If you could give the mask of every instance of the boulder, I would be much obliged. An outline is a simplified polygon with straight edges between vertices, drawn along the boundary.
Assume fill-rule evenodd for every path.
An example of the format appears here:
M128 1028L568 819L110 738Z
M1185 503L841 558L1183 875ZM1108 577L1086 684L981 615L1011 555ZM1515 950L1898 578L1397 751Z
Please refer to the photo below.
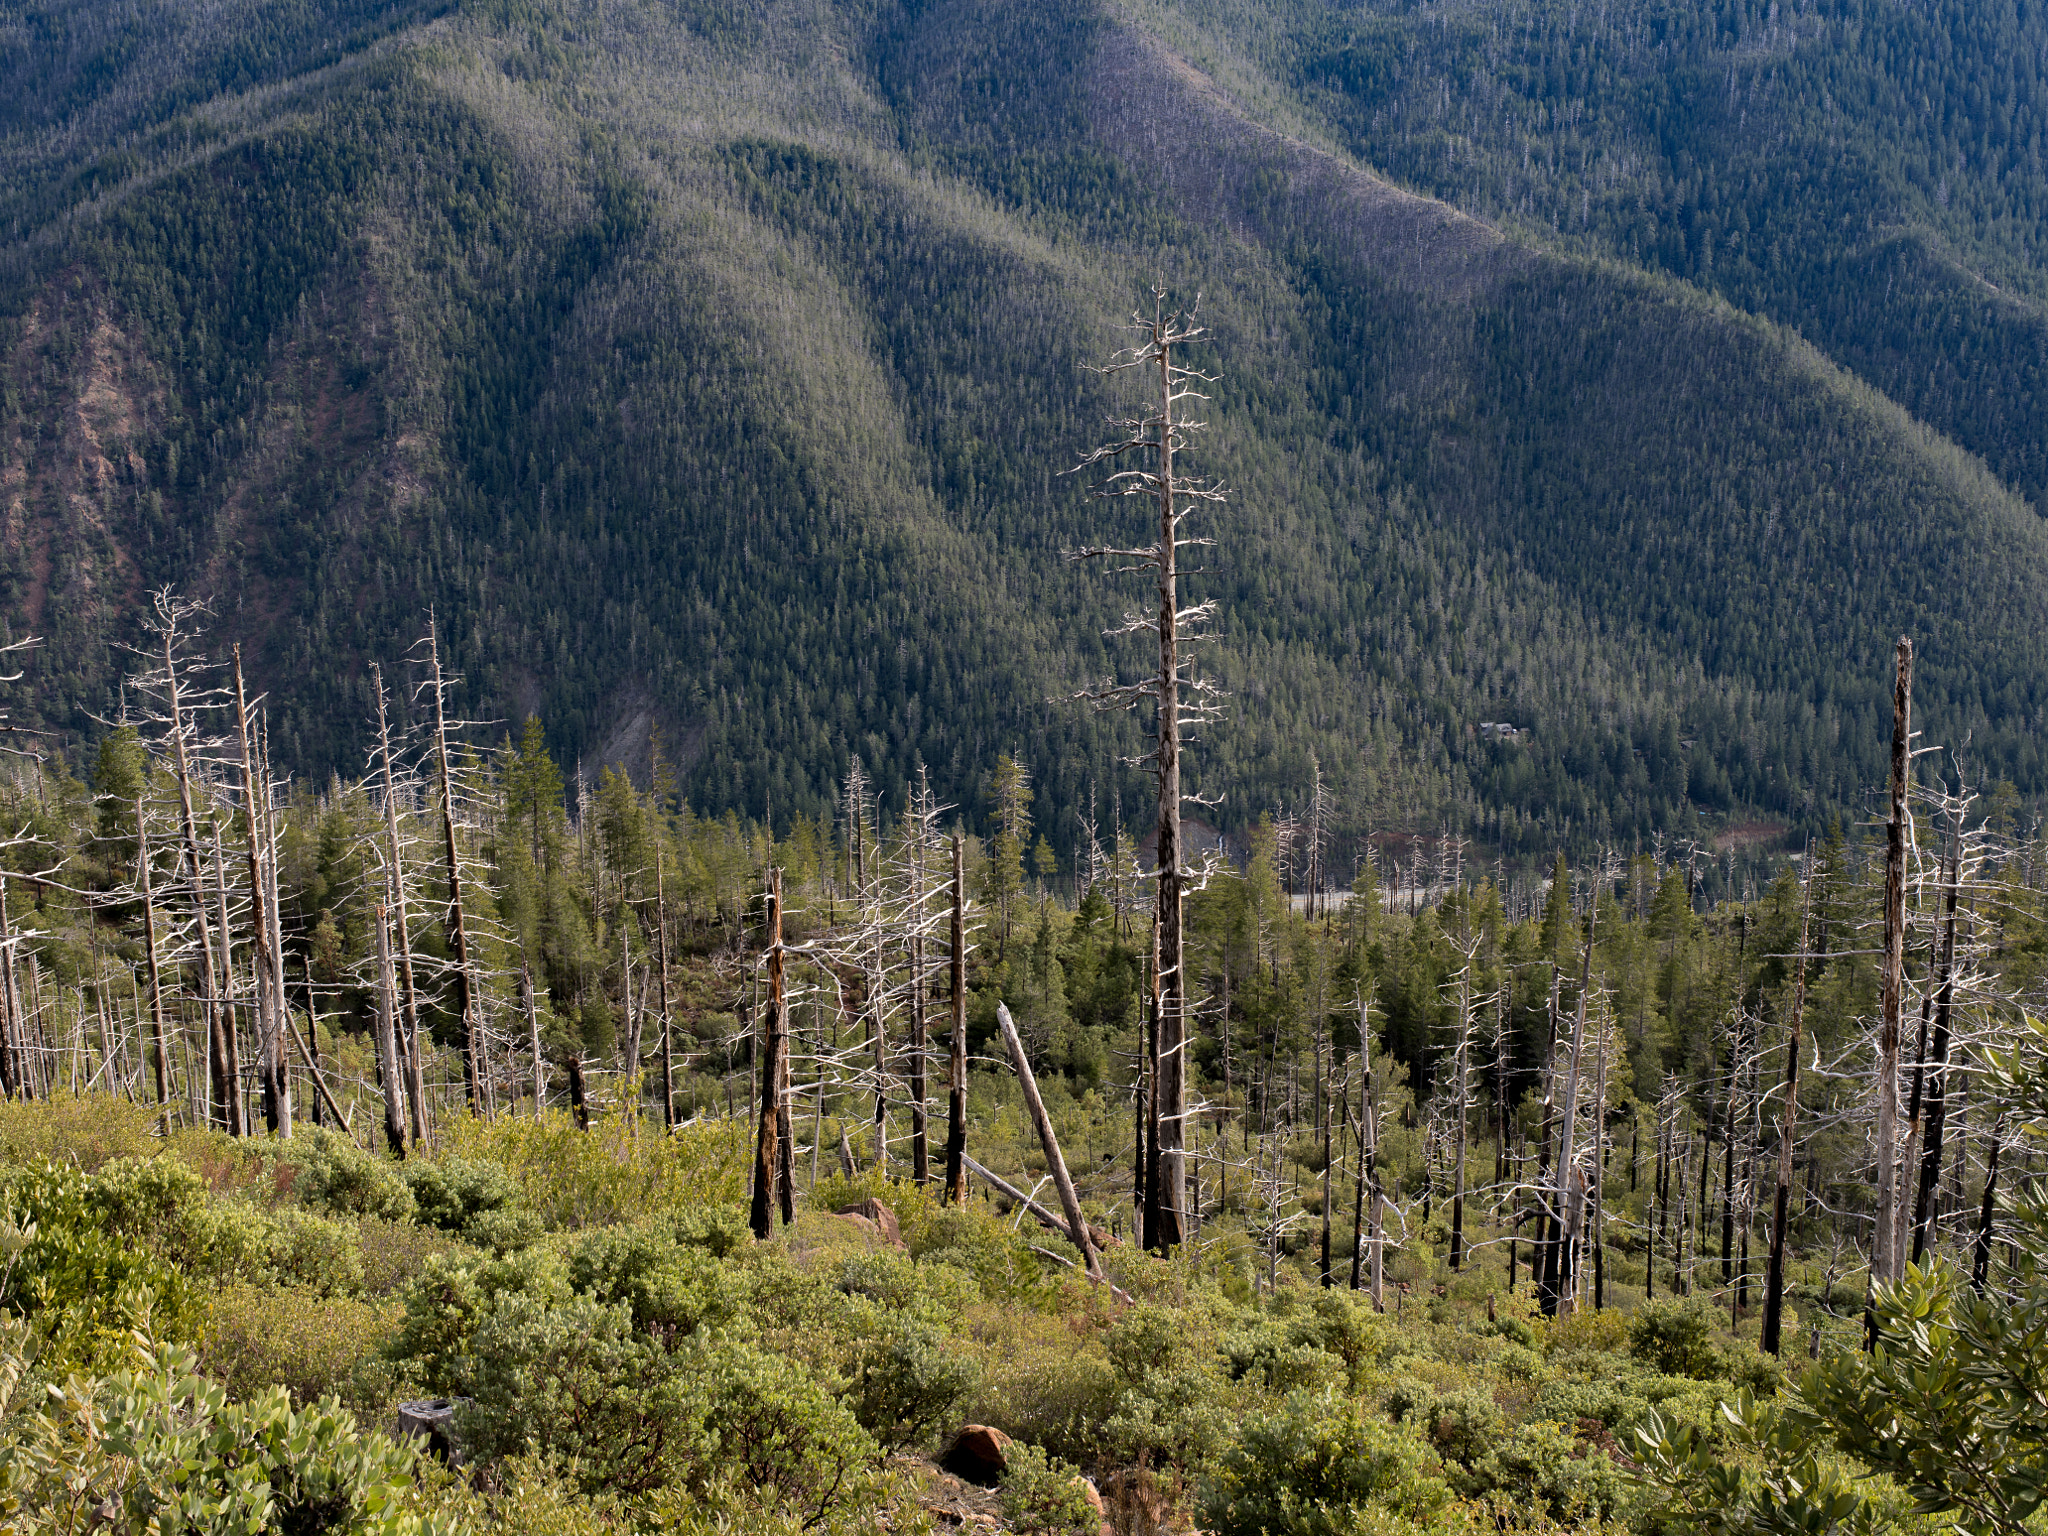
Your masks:
M943 1470L963 1480L984 1487L994 1487L999 1483L1007 1467L1007 1449L1012 1442L1002 1431L989 1426L970 1424L963 1426L939 1462Z
M835 1211L834 1215L849 1222L872 1240L893 1247L903 1247L898 1221L892 1209L878 1198L870 1197L861 1202Z

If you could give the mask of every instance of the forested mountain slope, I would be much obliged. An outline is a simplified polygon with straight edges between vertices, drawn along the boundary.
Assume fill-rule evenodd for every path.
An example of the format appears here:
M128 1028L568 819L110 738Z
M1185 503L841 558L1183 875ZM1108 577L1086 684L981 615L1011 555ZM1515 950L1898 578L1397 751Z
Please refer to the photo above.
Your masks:
M1968 740L1978 771L2042 793L2048 578L2042 499L2041 7L1655 5L1606 19L1582 6L806 4L761 0L475 0L467 5L247 0L211 9L79 3L0 7L0 184L5 604L12 630L49 637L12 707L65 733L112 714L143 594L165 582L206 594L274 697L276 752L307 773L355 763L369 710L367 662L398 663L433 607L477 718L542 714L558 747L594 761L663 735L696 804L816 813L855 752L885 789L927 762L947 796L978 809L996 754L1018 749L1061 807L1128 789L1112 759L1135 738L1063 697L1135 655L1101 641L1125 594L1060 551L1129 527L1060 473L1099 435L1116 390L1088 371L1154 278L1202 298L1222 375L1201 465L1234 486L1199 593L1220 600L1231 719L1198 748L1197 775L1239 817L1301 798L1315 753L1356 828L1467 823L1512 854L1680 827L1700 815L1805 820L1850 804L1879 776L1892 638L1916 634L1929 739ZM1532 727L1517 745L1481 740L1483 719Z

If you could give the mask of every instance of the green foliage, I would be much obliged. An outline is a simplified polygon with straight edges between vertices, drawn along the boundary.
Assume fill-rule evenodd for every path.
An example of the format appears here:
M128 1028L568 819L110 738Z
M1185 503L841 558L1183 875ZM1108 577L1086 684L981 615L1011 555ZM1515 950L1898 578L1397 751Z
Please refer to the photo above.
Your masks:
M517 1185L524 1203L549 1231L575 1230L633 1220L645 1211L680 1206L732 1205L742 1199L748 1149L743 1127L726 1120L690 1127L670 1136L639 1134L622 1116L603 1117L586 1133L567 1112L551 1112L538 1121L521 1118L458 1118L448 1126L443 1146L446 1156L494 1164Z
M18 1099L0 1100L0 1154L10 1163L28 1163L40 1158L90 1173L116 1158L147 1159L158 1150L156 1113L147 1107L114 1094L94 1093L39 1102Z
M955 1410L980 1381L979 1363L960 1354L941 1328L917 1320L893 1319L883 1329L865 1339L855 1361L847 1399L859 1424L889 1453L923 1447L954 1418Z
M676 1241L673 1228L656 1225L605 1229L591 1234L571 1249L568 1273L571 1285L602 1303L627 1305L637 1331L661 1330L665 1334L688 1334L703 1326L718 1326L732 1321L744 1305L744 1292L714 1254L702 1246Z
M1094 1536L1101 1523L1084 1489L1079 1472L1033 1444L1017 1442L1007 1449L1001 1485L1001 1506L1005 1518L1016 1531L1053 1536Z
M6 1250L0 1273L0 1302L15 1314L32 1319L54 1353L49 1368L97 1370L126 1357L131 1330L148 1317L174 1338L189 1338L196 1329L202 1303L187 1276L132 1234L112 1227L96 1177L38 1162L0 1170L0 1246Z
M1421 1527L1450 1502L1451 1491L1441 1478L1439 1461L1413 1429L1389 1424L1369 1414L1354 1400L1328 1392L1291 1395L1278 1410L1258 1414L1244 1424L1225 1451L1212 1481L1204 1488L1201 1502L1204 1527L1224 1536L1338 1536L1361 1529L1361 1516L1373 1507Z
M530 1212L515 1209L523 1194L518 1184L496 1163L459 1157L430 1162L409 1162L404 1169L404 1181L416 1206L417 1220L461 1237L477 1246L505 1250L523 1247L539 1235L539 1219Z
M202 1377L194 1354L177 1344L131 1341L132 1366L99 1380L72 1375L39 1409L18 1400L26 1368L18 1324L0 1352L0 1512L32 1531L79 1531L112 1518L127 1528L206 1531L336 1532L351 1536L407 1536L445 1528L413 1511L408 1498L416 1452L361 1430L353 1416L330 1399L299 1410L281 1386L232 1403L222 1388Z
M282 1165L291 1170L289 1193L299 1202L315 1209L400 1223L416 1215L410 1167L404 1171L361 1150L348 1136L319 1127L306 1127L276 1149Z
M533 1294L507 1292L475 1329L473 1361L463 1383L474 1402L460 1420L465 1443L487 1458L531 1446L572 1459L584 1487L630 1494L668 1487L702 1490L726 1484L751 1489L762 1502L818 1519L857 1508L872 1492L867 1472L879 1459L878 1446L824 1388L778 1359L735 1341L692 1338L673 1349L634 1331L629 1312L579 1297L552 1307Z
M1712 1318L1703 1303L1690 1300L1651 1302L1636 1310L1627 1323L1629 1352L1634 1359L1661 1373L1704 1378L1719 1375L1720 1359L1714 1343Z
M247 1402L272 1385L284 1387L299 1408L332 1396L366 1422L375 1422L395 1396L392 1369L381 1353L399 1318L397 1305L326 1296L314 1291L241 1284L219 1290L209 1299L207 1328L196 1350L207 1375L221 1384L233 1400Z

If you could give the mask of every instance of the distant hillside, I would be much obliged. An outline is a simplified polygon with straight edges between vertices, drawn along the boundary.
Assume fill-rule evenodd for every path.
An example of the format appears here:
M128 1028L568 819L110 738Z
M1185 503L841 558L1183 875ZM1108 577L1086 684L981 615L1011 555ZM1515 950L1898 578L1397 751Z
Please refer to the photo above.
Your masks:
M359 760L371 659L396 667L433 607L477 719L542 715L561 753L645 764L658 735L699 806L817 815L856 752L885 788L927 763L947 796L978 812L997 753L1023 754L1070 845L1073 808L1138 789L1113 763L1135 734L1064 700L1087 679L1142 659L1100 639L1125 594L1059 552L1122 524L1060 473L1099 435L1114 393L1090 372L1154 276L1203 301L1221 374L1203 466L1235 487L1201 593L1221 601L1232 715L1195 756L1230 825L1304 796L1312 754L1339 784L1349 830L1465 825L1513 855L1740 821L1811 825L1881 775L1891 639L1916 634L1927 740L1969 743L1975 772L2048 792L2038 733L2048 701L2048 471L2038 7L1651 5L1602 21L1579 6L1046 5L519 0L450 4L251 0L214 8L80 2L0 11L0 469L6 500L0 586L11 629L49 637L13 707L77 737L119 710L124 642L147 590L169 582L206 595L273 695L277 753L310 775Z

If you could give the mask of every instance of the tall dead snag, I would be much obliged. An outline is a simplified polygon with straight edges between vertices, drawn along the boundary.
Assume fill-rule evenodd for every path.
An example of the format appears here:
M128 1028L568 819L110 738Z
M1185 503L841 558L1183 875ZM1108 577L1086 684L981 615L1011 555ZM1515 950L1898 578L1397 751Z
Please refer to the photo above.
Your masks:
M1143 370L1156 394L1143 415L1112 421L1123 436L1086 454L1075 470L1104 472L1092 491L1105 498L1142 497L1154 503L1154 542L1138 548L1103 546L1073 550L1068 558L1126 561L1118 570L1150 572L1156 580L1156 614L1131 613L1110 635L1150 633L1157 639L1157 674L1142 683L1107 685L1084 694L1104 708L1135 709L1148 697L1154 705L1154 749L1148 756L1157 784L1156 910L1158 918L1158 1066L1152 1093L1159 1127L1157 1247L1168 1252L1190 1235L1186 1186L1186 1046L1189 1015L1183 940L1184 863L1181 830L1181 730L1213 716L1217 706L1215 685L1188 672L1189 650L1215 612L1213 602L1180 607L1178 549L1214 543L1209 539L1183 537L1183 525L1194 503L1223 501L1227 493L1219 483L1178 475L1174 460L1204 425L1178 414L1185 401L1207 399L1195 386L1214 382L1212 375L1174 362L1181 349L1208 337L1191 312L1169 311L1159 290L1150 319L1136 313L1128 327L1142 340L1116 354L1103 373Z
M1878 1054L1876 1131L1877 1210L1870 1279L1873 1286L1896 1280L1901 1273L1900 1168L1897 1122L1900 1076L1900 1041L1904 986L1905 898L1913 654L1912 640L1902 637L1897 643L1886 872L1882 1007ZM1874 1337L1874 1312L1867 1330Z
M1089 1276L1100 1278L1102 1268L1073 1184L1018 1033L1006 1004L997 1004L997 1020L1021 1086L1051 1172L1072 1241L1082 1255Z
M388 721L386 695L380 667L373 662L370 669L377 698L379 766L383 789L385 832L394 894L395 934L403 1029L398 1042L410 1115L411 1140L423 1145L428 1139L419 1029L419 1015L406 896L404 850L397 814L397 782Z
M7 1099L35 1097L33 1079L30 1072L29 1045L19 999L15 963L15 942L8 911L5 876L0 874L0 1090Z
M155 610L154 627L162 642L164 701L168 710L168 725L179 792L185 857L191 873L191 899L202 984L201 1014L207 1036L214 1118L232 1135L245 1134L233 1062L233 1037L224 1000L225 979L217 974L207 909L204 870L197 830L185 702L179 674L180 625L199 609L196 604L179 601L166 589L153 594Z
M660 1060L663 1103L662 1121L665 1133L675 1130L675 1101L673 1075L673 1048L672 1015L668 990L669 968L668 935L662 850L656 846L656 907L658 986L658 1001L661 1017L660 1040Z
M287 1004L279 985L281 973L274 947L264 851L264 820L259 807L256 765L239 642L232 649L239 754L247 838L247 859L249 872L259 1081L266 1124L271 1133L289 1139L292 1129L290 1078L283 1037L283 1012ZM262 789L267 800L268 781Z
M380 902L375 909L377 984L376 1036L374 1047L385 1113L384 1119L387 1144L394 1157L403 1158L406 1152L404 1090L396 1049L396 996L387 907Z
M919 804L930 806L929 789L923 789L912 805L912 846L910 856L912 928L910 942L910 1071L909 1090L912 1134L911 1167L913 1181L922 1186L930 1181L926 1106L927 990L924 919L927 894L926 857L930 830L916 814Z
M170 1076L149 849L145 797L139 793L136 802L138 837L139 886L144 914L146 948L145 953L150 983L154 1084L160 1115L160 1134L168 1134L170 1126Z
M784 1225L793 1221L792 1196L783 1175L785 1163L780 1143L787 1112L782 1101L786 1076L784 1060L787 1050L788 1017L785 986L786 957L782 939L782 891L780 870L770 870L767 900L766 954L770 996L760 1022L761 1054L757 1150L751 1202L751 1229L758 1240L770 1234L773 1215L779 1204Z
M477 1017L455 821L448 731L445 713L445 685L439 657L437 631L430 619L428 638L431 667L431 688L434 699L437 767L448 886L447 926L452 950L467 1102L473 1115L481 1111L480 1021Z
M1911 1261L1917 1265L1924 1257L1944 1146L1946 1109L1945 1078L1950 1051L1956 986L1955 961L1958 894L1962 876L1963 840L1958 826L1949 875L1932 1048L1927 1061L1917 1068L1915 1099L1919 1099L1919 1073L1924 1070L1928 1076L1926 1109L1919 1178L1913 1216Z
M1781 1341L1785 1251L1793 1175L1808 937L1812 880L1811 851L1802 878L1799 938L1794 963L1794 992L1789 1026L1785 1100L1778 1155L1770 1253L1767 1272L1761 1346L1766 1353L1781 1354Z
M1560 1125L1560 1146L1555 1187L1547 1193L1552 1207L1551 1239L1545 1257L1539 1295L1545 1315L1569 1314L1576 1307L1576 1260L1584 1210L1585 1186L1574 1163L1580 1071L1591 992L1590 976L1597 918L1598 890L1596 886L1589 906L1579 991Z
M949 1115L946 1151L944 1199L947 1204L961 1204L965 1198L965 1161L967 1074L965 903L962 836L956 830L952 839L952 865L949 974L950 1031L949 1054Z

